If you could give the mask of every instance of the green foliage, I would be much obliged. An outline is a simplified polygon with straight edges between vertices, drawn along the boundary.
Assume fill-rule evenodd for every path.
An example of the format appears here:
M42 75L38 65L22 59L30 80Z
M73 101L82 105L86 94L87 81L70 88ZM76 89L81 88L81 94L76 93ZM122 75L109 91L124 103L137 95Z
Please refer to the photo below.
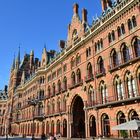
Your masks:
M128 136L128 132L125 130L120 130L121 135L123 138L127 138Z

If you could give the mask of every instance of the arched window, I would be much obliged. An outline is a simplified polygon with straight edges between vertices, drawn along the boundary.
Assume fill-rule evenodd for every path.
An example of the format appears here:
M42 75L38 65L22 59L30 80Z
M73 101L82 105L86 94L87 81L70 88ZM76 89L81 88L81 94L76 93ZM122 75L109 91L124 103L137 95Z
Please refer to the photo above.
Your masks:
M103 80L100 85L101 101L103 105L104 104L108 101L108 93L107 88Z
M66 109L66 97L64 97L63 100L63 110L65 113Z
M54 135L54 121L52 121L51 124L51 134Z
M91 54L91 48L89 46L89 57Z
M52 95L51 94L51 89L49 85L48 87L48 96Z
M97 44L96 42L95 44L95 52L97 52L98 51Z
M67 90L67 78L65 76L63 80L64 90Z
M118 37L122 36L121 35L121 30L119 26L118 26L117 31L118 33Z
M113 29L112 34L112 41L116 40L115 39L115 31Z
M128 29L131 30L132 28L132 23L130 19L128 19Z
M108 34L108 40L110 44L112 40L111 39L111 33Z
M92 67L91 63L88 63L87 68L87 76L90 77L88 78L93 77Z
M96 120L94 116L91 116L89 120L89 124L90 128L89 127L90 133L90 137L96 137L97 133L96 135Z
M136 97L137 95L136 83L130 72L128 71L125 76L127 89L128 93L128 98Z
M73 56L71 59L71 67L72 69L75 65L75 60Z
M63 121L63 137L67 137L67 120L65 118Z
M58 98L57 103L57 108L58 110L56 111L60 112L61 110L61 105L60 98Z
M49 122L47 120L46 125L46 134L50 133L49 132Z
M124 34L125 34L125 28L124 24L121 24L121 33Z
M118 111L117 118L117 123L118 125L126 122L126 117L124 113L120 111L119 113ZM121 131L119 131L119 136L123 137L122 136ZM124 130L126 133L128 132Z
M126 45L125 42L122 46L122 49L123 61L126 62L130 60L129 49Z
M77 76L77 83L80 83L81 81L81 73L80 69L78 69L76 74Z
M58 84L58 93L62 92L61 91L61 81L59 79Z
M112 67L114 67L118 66L119 62L118 61L118 57L117 53L115 49L113 49L111 53L111 59Z
M53 95L55 95L55 91L56 91L55 87L55 83L53 83Z
M138 39L137 37L133 39L132 44L132 45L134 49L135 56L138 57L140 56L140 39Z
M103 114L102 117L102 135L106 137L109 137L110 135L110 122L109 118L107 114Z
M50 103L48 101L47 108L47 114L50 114Z
M71 75L72 81L72 85L75 85L76 83L75 74L76 73L72 72L72 77Z
M115 84L115 88L117 99L117 100L121 100L124 99L124 90L123 85L119 77L120 76L116 76L114 84Z
M137 25L136 17L134 16L133 15L132 20L133 27L136 27Z
M52 104L52 114L55 113L55 101L53 99Z
M95 105L95 100L93 88L91 85L88 90L88 102L89 106L91 106Z
M76 65L78 65L81 61L81 55L80 57L79 52L76 56Z
M138 120L139 120L139 116L137 112L135 110L131 110L129 114L129 120L135 120L133 119ZM131 134L132 132L131 136L132 134L132 137L138 137L138 131L136 130L132 130Z
M102 57L99 57L98 61L97 65L98 63L98 73L105 73L104 65L104 61L103 61Z
M60 120L58 120L57 123L57 128L56 131L57 129L57 134L60 134Z

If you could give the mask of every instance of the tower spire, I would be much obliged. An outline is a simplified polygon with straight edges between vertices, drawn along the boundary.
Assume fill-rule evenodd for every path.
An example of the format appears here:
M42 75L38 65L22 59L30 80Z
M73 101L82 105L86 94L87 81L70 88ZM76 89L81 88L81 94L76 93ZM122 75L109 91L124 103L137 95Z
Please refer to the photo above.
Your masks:
M13 62L12 66L12 70L15 69L15 52L14 54Z
M18 56L18 61L20 65L20 45L19 43L19 47Z

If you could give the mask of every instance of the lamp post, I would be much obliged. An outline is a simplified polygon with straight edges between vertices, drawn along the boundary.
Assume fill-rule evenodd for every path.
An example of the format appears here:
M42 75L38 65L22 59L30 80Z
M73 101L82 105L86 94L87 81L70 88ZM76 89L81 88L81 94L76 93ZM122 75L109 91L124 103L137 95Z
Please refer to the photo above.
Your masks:
M32 127L32 140L36 139L34 137L34 119L35 111L35 107L38 103L39 102L38 99L31 99L33 100L28 100L28 104L32 106L33 106L33 123L31 129Z

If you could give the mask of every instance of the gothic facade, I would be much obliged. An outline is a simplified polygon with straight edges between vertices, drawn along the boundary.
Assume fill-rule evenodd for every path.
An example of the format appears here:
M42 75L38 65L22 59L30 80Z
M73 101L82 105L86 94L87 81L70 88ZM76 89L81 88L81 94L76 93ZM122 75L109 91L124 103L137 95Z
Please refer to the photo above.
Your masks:
M20 63L20 52L18 55L17 60L14 59L11 71L8 92L9 97L7 101L5 114L3 118L8 133L12 135L16 135L33 136L38 137L44 134L46 135L50 133L55 134L60 134L66 138L84 138L97 137L101 135L105 137L117 137L121 136L121 131L113 131L111 128L116 125L120 124L129 120L139 119L140 115L140 43L140 0L117 0L114 2L110 0L101 0L102 6L102 16L93 20L92 25L89 25L87 19L87 9L82 9L82 19L80 19L79 13L78 4L74 4L73 9L73 15L72 20L68 27L68 36L66 41L60 41L61 51L59 54L52 50L48 52L44 46L41 60L34 57L34 52L25 55L22 61ZM137 136L137 131L127 131L128 136L135 137Z

